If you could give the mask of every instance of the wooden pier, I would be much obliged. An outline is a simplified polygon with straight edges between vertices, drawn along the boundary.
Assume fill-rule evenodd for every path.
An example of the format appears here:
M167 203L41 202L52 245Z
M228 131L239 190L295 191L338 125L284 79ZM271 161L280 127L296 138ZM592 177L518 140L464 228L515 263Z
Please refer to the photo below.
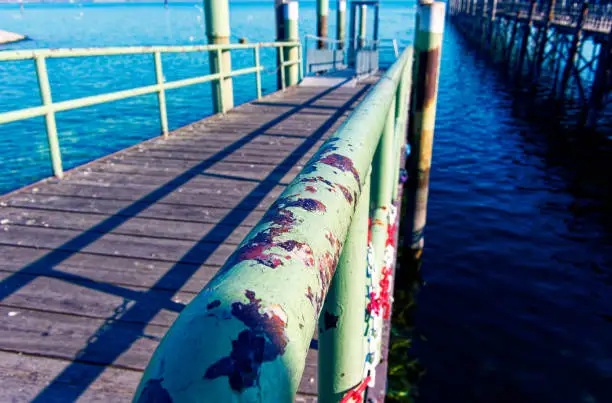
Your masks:
M171 133L167 140L155 139L65 173L63 180L51 179L0 198L0 318L0 401L92 401L119 402L130 401L155 348L179 312L201 290L311 156L359 102L375 78L358 83L352 82L333 87L297 87L235 108L226 115L208 118ZM297 401L310 401L316 399L317 343L313 340Z
M400 216L405 216L406 256L421 258L435 117L445 3L420 2L413 48L395 49L395 60L386 71L378 71L378 58L378 1L356 1L351 4L351 39L338 38L337 43L347 44L348 71L320 77L304 77L303 45L298 41L298 1L277 3L283 21L278 42L229 44L229 2L204 0L208 45L25 50L0 52L0 62L32 61L42 104L0 113L0 124L44 117L53 177L0 197L0 384L0 401L64 402L71 401L137 402L248 401L284 402L295 401L353 402L385 400L387 359ZM155 93L161 136L64 173L56 119L57 113ZM155 73L155 84L69 100L54 101L47 59L147 54ZM168 133L166 91L210 82L215 116ZM164 76L166 54L208 52L209 74L169 81ZM279 92L262 98L262 48L276 49ZM235 108L233 77L253 74L257 100ZM358 39L354 24L358 5L365 25L366 9L374 7L374 41L368 38L364 27ZM253 67L231 68L231 51L252 51ZM321 0L318 25L326 24L326 3ZM344 53L317 49L334 57Z
M567 105L580 111L572 114L576 125L592 128L610 123L610 114L606 113L612 88L612 14L606 5L591 5L587 2L571 3L553 0L535 1L459 0L451 0L450 5L450 17L455 26L471 41L488 53L493 62L500 65L521 88L530 90L540 98L555 101L556 105L562 107Z

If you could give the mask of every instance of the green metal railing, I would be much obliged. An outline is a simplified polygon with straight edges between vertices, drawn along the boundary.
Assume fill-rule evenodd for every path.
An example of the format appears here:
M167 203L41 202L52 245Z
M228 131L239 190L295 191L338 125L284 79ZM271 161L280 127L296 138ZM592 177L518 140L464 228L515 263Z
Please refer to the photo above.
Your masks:
M413 48L408 48L381 78L341 127L321 148L247 236L217 274L179 316L158 347L145 372L134 400L138 402L167 401L258 401L281 402L293 401L303 372L313 333L319 327L319 401L340 401L354 394L363 394L366 385L373 381L375 367L379 361L383 315L388 313L388 287L384 290L394 255L392 250L395 220L393 198L396 192L401 150L404 146L412 75ZM368 220L371 219L371 238L368 233Z
M34 60L41 97L42 105L9 112L0 113L0 124L4 124L36 117L44 116L51 159L54 175L60 179L63 175L62 161L55 117L56 113L125 99L150 94L157 93L162 135L167 136L169 132L166 106L165 91L210 82L221 82L230 78L248 74L255 74L257 99L262 98L261 75L263 69L260 58L260 48L298 48L298 59L282 60L279 68L283 78L286 69L297 64L301 66L301 44L297 42L273 42L269 43L181 46L121 47L8 51L0 52L0 62L7 61ZM150 54L154 56L156 84L60 102L53 102L46 61L46 59L101 56L134 55L137 54ZM216 66L217 73L166 82L163 75L162 58L163 53L177 53L216 52L216 60L219 65L223 62L221 52L241 49L253 49L254 66L226 72L222 65ZM223 92L221 92L219 112L225 113L228 109L223 100ZM286 80L282 79L282 89L286 88ZM299 79L302 79L302 69L299 68Z

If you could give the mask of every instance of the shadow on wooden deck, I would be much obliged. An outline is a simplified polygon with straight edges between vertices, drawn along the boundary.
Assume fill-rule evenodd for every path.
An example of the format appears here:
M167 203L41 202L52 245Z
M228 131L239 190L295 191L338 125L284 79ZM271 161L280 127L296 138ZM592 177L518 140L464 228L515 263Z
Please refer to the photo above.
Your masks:
M370 86L364 85L338 96L343 103L337 107L316 104L343 86L317 90L316 94L303 102L299 100L302 89L293 89L271 100L267 99L237 108L224 118L204 120L203 125L227 122L229 131L233 120L243 119L244 110L253 105L275 107L270 120L200 161L171 158L180 173L144 196L130 201L130 190L134 196L138 194L138 157L132 164L135 174L114 172L115 180L126 191L111 190L107 198L91 194L98 203L122 206L107 217L99 208L82 207L80 213L92 214L78 221L85 228L76 235L61 224L64 219L68 228L75 228L67 221L76 220L77 215L60 213L61 207L34 203L28 206L22 197L24 192L17 191L2 198L2 209L9 213L9 223L0 242L7 253L0 269L5 274L0 282L0 309L2 314L0 353L24 352L26 356L68 360L61 371L42 388L27 398L33 402L78 401L108 367L141 371L151 353L176 315L169 318L163 317L163 310L178 314L185 305L182 290L203 265L210 264L209 259L222 248L224 256L230 253L249 228L235 232L261 204L276 197L272 192L295 167L353 107ZM94 244L106 236L116 236L133 220L132 227L145 226L138 230L152 249L158 241L163 254L163 241L148 232L143 216L161 203L165 206L159 211L184 209L183 222L176 223L176 233L193 240L185 253L173 259L166 256L161 260L170 261L161 276L145 285L149 280L139 277L139 273L132 273L133 279L128 281L122 265L111 267L121 273L119 280L107 281L106 274L70 273L59 267L76 255L91 253L108 257L93 259L91 265L100 269L118 264L117 251L108 246L103 250L95 249ZM62 333L57 335L56 348L52 351L37 341L57 332L52 320L58 312L46 307L45 299L54 297L32 294L11 300L11 296L41 278L53 278L123 300L94 332L95 326L80 330L89 335L85 345L75 354L62 345ZM324 121L307 136L293 136L303 141L285 157L277 160L262 180L239 174L241 161L231 161L232 154L279 124L308 109L329 111ZM235 180L254 187L224 215L210 219L203 236L197 232L189 233L191 225L199 220L189 209L199 209L198 202L191 206L165 199L190 182L202 178L209 180ZM70 178L87 176L83 169L77 169L63 181L52 180L39 185L35 200L58 201L57 189L78 202L80 198L86 199L85 185L70 182ZM0 394L0 400L26 397L12 395L20 383L37 383L31 379L23 380L10 373L12 365L24 371L27 364L12 357L0 370L0 383L6 386ZM35 312L31 315L47 316L48 330L24 338L22 331L13 319L20 314L19 310ZM68 315L97 318L100 323L98 296L92 298L89 306L74 306L67 309ZM27 209L43 223L48 223L29 232L26 217L18 218L18 209ZM143 339L148 342L137 363L122 355ZM236 172L221 173L207 172L216 163L230 160ZM36 231L50 231L48 222L54 228L51 235L41 235L61 244L50 247L38 238ZM21 268L15 264L26 258L15 256L26 254L28 259L36 258L46 247L51 250ZM129 400L129 390L122 395L111 397L90 396L91 400ZM145 254L147 247L141 251L131 250L127 254L145 260L151 256ZM158 225L170 227L172 215L154 220ZM150 172L158 168L164 158L153 158L151 162ZM263 152L259 157L261 165L272 164ZM67 298L61 304L79 304L78 299ZM120 249L123 242L120 236L113 244ZM146 142L142 146L145 152L153 150ZM198 144L184 146L196 152ZM209 271L207 282L219 266ZM178 137L190 127L177 130ZM178 167L191 165L186 171ZM217 131L223 136L223 125ZM135 379L139 379L141 373L135 372ZM218 206L225 207L221 201L217 201ZM125 243L123 247L136 248ZM229 198L241 196L239 192ZM62 242L64 235L70 239ZM23 313L23 321L29 316ZM316 340L310 347L316 348Z

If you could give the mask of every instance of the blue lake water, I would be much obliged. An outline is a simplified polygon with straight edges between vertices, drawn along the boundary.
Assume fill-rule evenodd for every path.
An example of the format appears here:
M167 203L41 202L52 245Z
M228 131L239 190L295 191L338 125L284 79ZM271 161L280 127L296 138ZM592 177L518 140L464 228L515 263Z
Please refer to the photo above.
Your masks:
M415 340L407 361L415 357L426 371L418 386L419 402L612 402L612 183L609 154L580 138L567 140L563 134L521 118L524 105L511 94L505 78L466 45L458 33L449 26L445 36L425 254L421 275L425 283L418 294L414 320ZM181 45L205 42L200 5L184 4L165 9L160 5L100 5L28 6L22 15L16 7L0 7L0 28L29 35L33 40L1 49L135 45ZM159 134L156 97L148 96L58 114L58 125L65 166L71 167ZM62 100L153 83L153 58L146 56L117 57L49 60L49 68L54 100ZM0 126L0 194L51 174L42 118L23 122ZM39 104L39 96L32 62L0 63L0 112ZM273 40L274 34L272 3L235 3L230 6L233 41L246 36L250 42ZM208 84L167 93L170 127L176 128L211 114ZM381 9L381 37L409 40L414 24L414 3L384 2ZM163 59L167 80L208 73L205 56L170 55ZM300 2L300 34L315 32L315 7L313 2ZM235 79L237 104L254 98L255 91L253 76ZM234 54L232 63L238 67L251 66L251 54ZM275 90L275 74L264 74L265 93ZM263 53L265 67L274 72L273 51ZM335 32L333 17L329 31Z
M199 3L171 5L167 10L161 4L99 5L91 4L27 5L23 14L16 5L0 7L0 25L3 29L28 35L33 40L0 47L0 50L15 49L155 45L185 45L205 43L203 10ZM65 168L69 168L160 134L156 94L136 98L60 113L57 117L60 144ZM153 55L135 55L130 56L53 59L47 61L54 102L151 84L155 81ZM0 126L0 144L5 151L0 158L0 194L51 175L48 150L43 117ZM0 112L41 105L33 61L0 62ZM251 42L274 41L274 13L272 3L232 2L230 12L233 43L244 37ZM167 92L167 104L170 129L177 128L211 114L210 83ZM206 53L194 54L171 54L163 56L164 73L167 81L207 74L209 70ZM413 24L413 7L387 9L388 18L395 23L380 30L383 37L406 37ZM276 91L275 64L275 50L263 48L261 55L266 72L262 77L264 93ZM255 78L253 74L234 78L235 100L237 105L255 98ZM316 3L303 2L300 15L300 34L315 33ZM232 51L233 68L253 67L253 50ZM335 23L330 20L330 32L335 32Z

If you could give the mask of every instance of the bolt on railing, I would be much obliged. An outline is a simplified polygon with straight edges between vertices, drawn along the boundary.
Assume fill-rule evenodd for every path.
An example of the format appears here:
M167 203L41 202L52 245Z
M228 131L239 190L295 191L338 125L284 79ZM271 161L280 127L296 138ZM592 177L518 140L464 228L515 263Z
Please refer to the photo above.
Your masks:
M302 69L296 67L302 64L301 55L301 44L295 41L269 43L184 46L120 47L69 49L24 50L0 52L0 61L34 60L40 90L42 105L8 112L0 113L0 125L41 116L45 117L50 156L54 175L61 179L63 175L63 169L55 115L60 112L101 104L153 93L157 93L161 131L165 138L169 132L165 94L167 90L181 88L208 82L222 82L226 78L255 73L257 98L261 98L261 73L263 69L260 58L260 48L279 48L282 54L284 49L297 49L297 51L288 53L289 59L281 63L280 70L295 69L290 82L283 82L283 89L288 85L294 85L302 79ZM130 55L149 54L153 55L156 84L59 102L52 102L52 91L47 70L46 60L54 58ZM166 53L185 53L204 52L217 53L211 62L222 63L224 59L220 53L241 49L253 49L254 67L245 68L229 71L224 70L222 64L216 67L216 73L168 82L164 79L162 55ZM225 101L225 96L230 96L223 91L219 91L219 105L214 108L215 112L225 113L233 103L233 94L230 100Z

